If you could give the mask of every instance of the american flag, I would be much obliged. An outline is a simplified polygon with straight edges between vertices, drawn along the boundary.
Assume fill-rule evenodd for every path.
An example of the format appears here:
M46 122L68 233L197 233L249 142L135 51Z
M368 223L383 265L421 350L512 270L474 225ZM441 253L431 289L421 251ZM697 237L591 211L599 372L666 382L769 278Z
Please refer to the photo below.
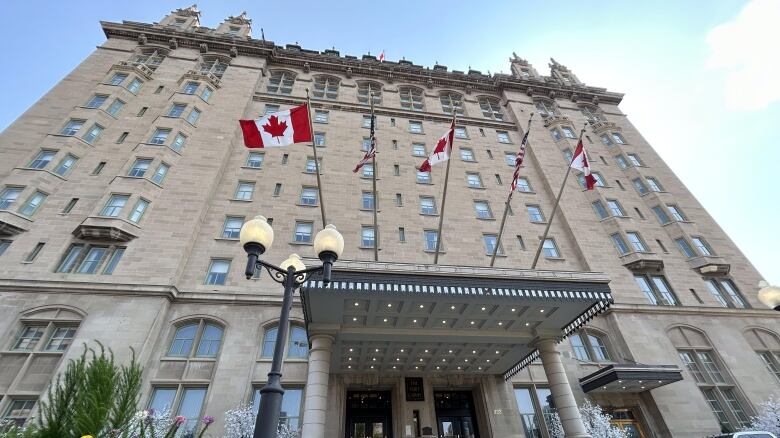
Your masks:
M356 166L353 171L353 173L357 173L365 164L369 162L375 157L376 151L376 143L374 123L375 123L375 117L372 112L371 118L370 129L370 145L368 150L365 154L363 158Z
M515 190L516 190L520 172L520 169L524 159L529 131L526 132L521 142L520 149L516 156L515 161L515 168L511 185L511 189L509 195L510 199Z

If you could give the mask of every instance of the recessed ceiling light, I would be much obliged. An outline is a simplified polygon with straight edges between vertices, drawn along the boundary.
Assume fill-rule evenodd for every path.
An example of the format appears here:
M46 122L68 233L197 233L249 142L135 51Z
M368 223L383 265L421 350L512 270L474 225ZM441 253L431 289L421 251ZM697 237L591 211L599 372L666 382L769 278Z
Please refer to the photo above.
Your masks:
M352 319L353 321L357 321L357 317L353 317Z
M623 383L623 381L621 380L619 380L619 383Z
M545 310L544 309L540 309L540 313L544 313Z
M427 353L430 351L427 349L425 349L424 352Z
M473 325L475 324L475 321L471 321L470 324Z
M414 318L413 323L417 323L417 320L415 319Z
M348 361L352 361L352 358L350 357L349 356Z
M465 360L464 358L464 362L468 362L468 361L467 357Z
M391 367L394 369L396 369L396 366Z
M448 350L448 351L451 355L453 352L453 350Z
M662 383L661 379L660 381L659 379L658 383Z
M499 352L497 349L496 354L500 354L500 350Z
M372 358L372 361L376 361L376 358Z
M404 351L404 349L400 349L400 352L403 353Z
M480 370L482 370L482 367L480 366L477 368Z
M626 389L626 386L622 386L622 389Z
M442 323L445 324L446 324L446 320L442 320Z
M356 302L355 301L354 306L359 306L359 304L360 303Z
M388 322L388 320L389 319L385 318L384 317L383 322Z
M415 366L415 369L419 369L419 367L417 366Z
M438 366L435 368L438 370L441 368Z
M453 306L452 304L451 309L454 310L455 308L454 304Z
M498 324L500 326L504 325L502 324L504 323L499 321Z
M461 368L461 366L458 366L457 369L460 370Z
M515 312L516 310L517 309L513 308L512 307L511 312Z
M387 305L388 308L392 307L392 305L393 304L389 303Z
M443 357L442 362L446 362L446 358L445 360Z
M472 350L472 354L476 354L477 353L476 350Z
M418 360L421 362L423 362L423 359L421 358Z
M351 365L348 365L348 369L351 369Z
M640 384L644 382L641 380L639 380L638 383L640 383Z
M422 304L420 304L419 307L419 308L423 309L421 308L424 308L424 305Z
M400 358L396 358L396 361L400 361Z
M370 369L374 369L374 366L372 365L371 364Z
M645 386L641 386L641 389L645 389Z
M608 388L606 386L602 388L606 390Z
M489 363L490 361L490 359L485 360Z
M530 324L531 323L527 322L526 321L525 326L530 326Z
M353 348L351 348L350 347L349 352L353 352Z
M487 310L485 309L487 308L483 306L481 309L483 311Z
M379 352L380 351L377 347L375 350L375 352Z

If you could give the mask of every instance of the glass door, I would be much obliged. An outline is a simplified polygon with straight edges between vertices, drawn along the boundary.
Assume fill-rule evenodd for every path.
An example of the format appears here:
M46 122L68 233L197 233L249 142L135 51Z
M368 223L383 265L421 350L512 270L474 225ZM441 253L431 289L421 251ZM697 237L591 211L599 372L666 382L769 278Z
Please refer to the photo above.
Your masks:
M350 419L349 432L349 438L388 438L387 432L386 421L384 418L379 417L369 418L359 417Z

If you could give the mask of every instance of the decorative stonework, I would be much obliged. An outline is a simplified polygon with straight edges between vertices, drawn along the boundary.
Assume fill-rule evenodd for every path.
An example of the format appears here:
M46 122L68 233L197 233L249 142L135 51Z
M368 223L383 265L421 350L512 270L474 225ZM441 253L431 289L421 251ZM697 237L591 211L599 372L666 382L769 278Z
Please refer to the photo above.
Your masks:
M207 53L209 50L208 45L205 43L200 43L199 46L199 51L202 53Z
M199 18L201 14L197 7L197 4L194 4L187 8L180 8L171 12L176 15L185 16Z
M145 65L140 63L136 64L129 61L120 61L113 65L111 69L121 71L131 72L140 76L148 80L153 76L154 71Z
M571 121L567 116L559 115L553 115L544 118L544 127L548 127L556 125L571 125Z
M139 45L146 45L147 43L147 37L145 34L141 33L142 34L139 34L137 39Z
M168 42L168 46L172 49L177 49L178 47L178 41L175 39L177 38L171 38Z
M224 21L231 23L231 24L242 25L246 25L251 26L252 20L247 17L247 13L246 11L242 11L242 12L239 16L235 17L234 16L230 16Z
M611 131L620 132L621 128L616 124L612 122L606 121L598 121L590 123L594 133L600 134L606 131Z

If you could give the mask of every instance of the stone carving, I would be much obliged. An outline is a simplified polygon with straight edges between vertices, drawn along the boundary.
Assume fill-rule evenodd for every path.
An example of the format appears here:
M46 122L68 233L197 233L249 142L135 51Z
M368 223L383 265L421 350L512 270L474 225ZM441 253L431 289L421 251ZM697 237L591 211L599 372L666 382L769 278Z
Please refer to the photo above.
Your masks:
M467 84L465 88L465 93L467 94L471 94L472 90L473 90L473 86L471 84Z
M225 20L228 22L239 25L251 25L252 20L247 17L247 13L246 11L242 11L242 12L239 16L235 17L234 16L230 16Z
M172 49L177 49L178 47L178 42L175 38L171 38L168 43L169 43L169 47Z
M556 96L556 92L554 90L550 90L548 94L549 98L554 100Z
M182 16L188 16L199 17L201 13L197 8L197 4L194 4L187 8L180 8L173 11L174 14Z
M578 101L579 97L576 93L572 93L570 97L570 99L572 102L576 102Z
M303 69L305 73L309 73L310 71L310 65L308 61L304 63L303 68Z
M351 78L353 72L351 67L348 67L345 73L347 78Z
M431 78L428 78L426 82L426 86L429 88L433 88L434 86L434 84Z
M144 33L140 33L142 34L139 34L137 39L139 45L143 45L147 44L147 37Z
M203 43L199 44L199 49L201 53L205 53L208 52L208 46L206 43Z
M235 58L236 56L237 58L238 54L237 47L233 46L234 47L231 47L229 52L231 57Z
M596 95L594 95L592 101L592 102L594 105L598 105L599 103L599 97Z
M526 92L527 95L532 97L534 92L533 87L527 87Z

